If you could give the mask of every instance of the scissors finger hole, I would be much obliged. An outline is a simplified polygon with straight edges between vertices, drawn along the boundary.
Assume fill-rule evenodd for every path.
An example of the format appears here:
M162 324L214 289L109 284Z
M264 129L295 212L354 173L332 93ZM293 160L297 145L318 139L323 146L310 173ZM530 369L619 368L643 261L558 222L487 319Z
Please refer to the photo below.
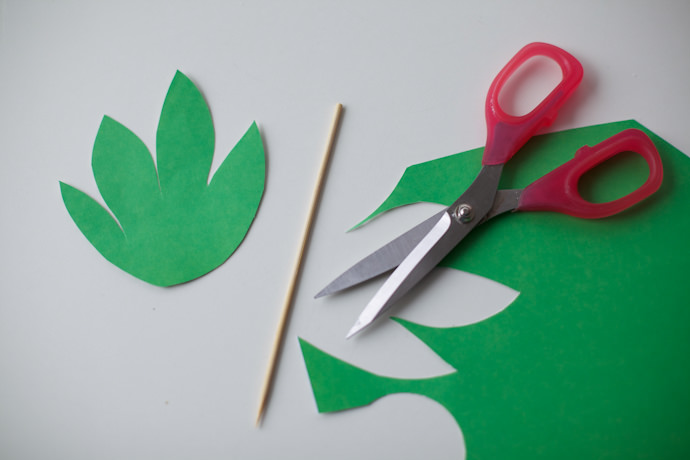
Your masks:
M649 168L644 158L635 152L627 151L616 155L583 174L578 183L578 191L581 197L591 203L606 203L619 199L632 193L643 185L649 174Z
M520 65L508 78L498 94L498 103L501 109L508 115L516 117L524 116L533 110L556 88L563 78L563 73L560 66L553 60L544 56L533 56Z

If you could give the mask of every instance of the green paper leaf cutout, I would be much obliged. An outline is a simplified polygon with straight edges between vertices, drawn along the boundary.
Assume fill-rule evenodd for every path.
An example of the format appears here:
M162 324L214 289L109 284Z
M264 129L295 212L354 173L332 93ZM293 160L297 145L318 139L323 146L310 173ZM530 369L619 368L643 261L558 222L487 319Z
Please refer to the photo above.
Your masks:
M504 215L481 227L444 260L443 265L493 279L521 292L505 310L480 322L460 327L434 328L400 319L396 320L453 367L456 373L420 380L397 380L359 369L307 344L302 350L319 411L325 412L361 407L385 395L406 392L425 395L448 409L463 432L469 459L690 458L690 316L687 276L690 271L690 241L686 235L690 224L690 158L635 121L624 121L537 136L507 165L503 188L521 187L568 160L582 144L593 145L626 128L643 129L656 144L664 164L664 182L657 194L617 216L599 220L586 220L550 213L519 213ZM620 195L640 184L647 172L637 170L638 163L615 163L616 174L589 178L600 185L589 191L598 197ZM414 173L419 184L441 181L438 161L472 169L482 152L474 150L416 166ZM400 203L418 201L427 191L408 187L405 198L395 198ZM453 194L464 189L461 183L446 183Z
M381 214L394 208L414 203L425 202L445 204L449 205L458 197L462 190L466 189L476 177L477 172L481 166L481 156L484 148L480 148L465 152L462 165L456 163L455 155L438 159L433 161L408 167L393 191L378 208L363 220L349 230L357 229L375 218ZM454 184L460 188L454 189L448 184Z
M227 156L209 182L209 176L214 152L215 136L210 111L200 92L184 74L178 71L171 84L164 102L156 137L157 165L144 143L126 127L109 117L104 117L95 140L92 157L92 167L96 183L107 209L83 192L60 181L61 193L67 210L77 226L92 245L108 260L131 275L154 285L169 286L186 282L201 276L218 267L235 251L246 235L258 209L265 186L265 159L262 139L254 122Z

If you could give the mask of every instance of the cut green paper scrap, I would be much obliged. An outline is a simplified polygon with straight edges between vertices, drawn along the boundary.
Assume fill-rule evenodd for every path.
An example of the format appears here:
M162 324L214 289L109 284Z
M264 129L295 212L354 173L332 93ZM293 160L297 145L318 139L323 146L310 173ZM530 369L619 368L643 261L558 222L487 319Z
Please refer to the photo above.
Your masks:
M184 74L178 71L169 88L161 114L156 137L156 164L144 143L126 127L109 117L104 117L95 140L92 158L92 168L98 189L108 209L83 192L60 181L63 201L72 219L91 244L108 260L131 275L154 285L169 286L186 282L206 274L220 265L231 255L243 240L255 216L263 194L265 179L265 161L263 145L257 126L254 122L208 181L215 148L215 136L210 111L200 92Z
M402 392L427 396L449 410L462 431L469 459L690 458L690 314L687 283L690 270L690 158L633 120L571 130L534 137L512 161L504 174L504 188L521 187L572 157L578 146L594 144L626 128L640 128L652 138L664 162L664 182L657 194L615 217L589 221L552 213L509 213L480 228L443 261L443 265L483 276L514 288L521 293L505 310L481 322L461 327L435 328L395 319L457 371L430 379L408 380L380 376L348 364L301 340L302 350L319 412L339 411L367 405L381 397ZM474 171L483 151L477 149L409 168L387 202L402 205L436 196L445 205L469 185L467 177L449 180L436 174L454 167ZM595 201L611 200L637 187L647 176L646 167L632 155L595 169L582 185L583 193ZM423 298L415 308L424 309Z

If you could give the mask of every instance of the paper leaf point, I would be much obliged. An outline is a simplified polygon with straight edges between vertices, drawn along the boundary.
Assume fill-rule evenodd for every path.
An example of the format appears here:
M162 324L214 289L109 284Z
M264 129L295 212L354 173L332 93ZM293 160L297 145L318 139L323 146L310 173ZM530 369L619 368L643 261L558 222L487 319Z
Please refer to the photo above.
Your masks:
M215 134L209 109L203 97L192 81L181 72L177 71L166 96L156 136L156 161L142 141L130 130L110 117L104 115L94 143L92 166L94 177L106 207L72 186L60 182L64 204L76 225L92 245L108 260L126 272L154 285L169 286L190 281L217 268L235 251L248 231L258 209L265 186L265 161L263 145L255 121L228 155L213 178L209 177L214 152Z

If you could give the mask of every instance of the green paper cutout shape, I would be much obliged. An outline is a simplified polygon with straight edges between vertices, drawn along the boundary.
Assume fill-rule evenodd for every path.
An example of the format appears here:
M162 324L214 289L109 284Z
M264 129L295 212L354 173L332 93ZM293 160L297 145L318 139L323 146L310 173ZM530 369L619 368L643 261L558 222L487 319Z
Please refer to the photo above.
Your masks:
M93 147L92 165L95 181L108 209L83 192L60 181L63 201L74 222L91 244L108 260L131 275L157 286L169 286L186 282L206 274L220 265L234 252L245 236L255 216L263 194L265 179L265 161L263 145L257 125L253 123L225 159L209 182L209 175L215 147L215 134L210 112L202 95L190 79L178 70L170 86L161 112L156 139L157 165L143 142L126 127L106 115L103 119Z
M659 192L631 209L608 219L587 220L551 213L519 213L504 215L481 227L444 260L443 265L493 279L521 292L505 310L479 323L459 327L435 328L395 319L454 368L456 372L428 379L408 380L380 376L348 364L301 340L301 346L319 412L330 412L364 406L383 396L402 392L420 394L440 403L450 412L463 432L469 459L571 459L690 458L690 304L687 284L690 271L690 158L633 120L537 136L507 165L503 188L521 187L568 160L582 144L593 145L625 128L641 128L652 138L664 162L664 181ZM453 181L437 175L451 169L477 171L482 152L481 148L408 168L393 194L375 214L395 206L435 197L446 205L469 184L464 176ZM597 168L581 187L598 200L620 196L642 183L647 173L627 157L609 167Z

